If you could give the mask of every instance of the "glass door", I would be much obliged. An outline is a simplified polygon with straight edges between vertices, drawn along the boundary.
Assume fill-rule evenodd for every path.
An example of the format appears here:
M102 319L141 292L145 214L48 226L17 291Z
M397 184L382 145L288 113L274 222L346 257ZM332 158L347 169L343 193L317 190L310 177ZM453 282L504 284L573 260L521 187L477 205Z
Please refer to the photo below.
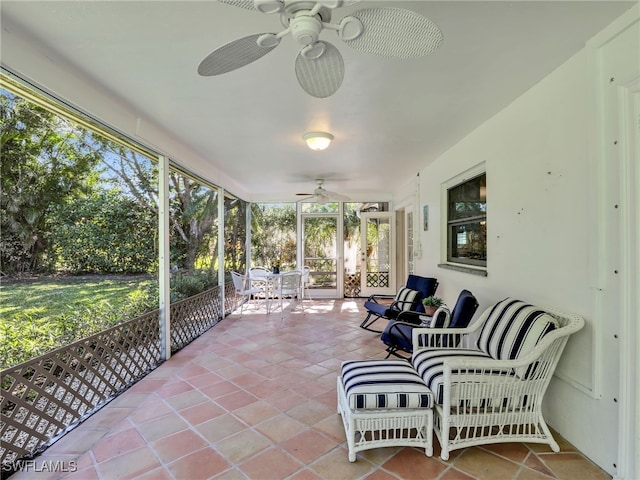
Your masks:
M395 294L395 272L394 268L395 260L395 249L394 245L395 231L395 222L393 212L367 212L361 214L361 280L361 296L366 297L375 294L381 294L391 295Z
M338 246L338 237L339 218L338 214L302 214L302 265L310 267L309 282L310 294L312 298L337 298L343 293L339 287L343 278Z

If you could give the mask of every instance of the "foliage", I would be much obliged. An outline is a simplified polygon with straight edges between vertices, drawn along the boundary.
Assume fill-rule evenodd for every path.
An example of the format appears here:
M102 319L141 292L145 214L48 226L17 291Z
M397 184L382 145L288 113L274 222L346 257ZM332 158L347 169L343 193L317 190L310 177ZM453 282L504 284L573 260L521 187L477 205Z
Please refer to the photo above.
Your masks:
M99 173L95 168L100 156L83 141L86 131L24 100L2 91L0 97L0 148L2 152L0 159L0 228L2 232L0 243L0 259L4 273L35 271L41 270L47 246L45 238L47 233L46 212L48 207L62 204L70 197L81 192L89 192L95 185Z
M190 297L210 289L218 285L218 281L217 272L212 270L206 270L182 271L178 270L171 278L170 284L171 290L171 303L175 302L182 299Z
M0 253L3 273L50 271L62 270L73 273L94 272L136 272L153 270L157 261L157 238L156 219L159 213L157 164L127 145L74 125L66 119L2 90L0 94L2 155L2 204ZM217 259L217 210L218 191L172 169L169 178L171 264L186 270L193 270L195 266L215 268L213 259ZM232 229L234 236L239 229Z
M51 246L50 261L55 263L56 270L63 270L75 273L95 272L118 273L130 273L149 272L157 269L157 243L156 217L150 208L145 209L130 197L126 197L114 190L99 192L89 196L75 196L62 205L56 205L51 208L47 217L49 228L48 242Z
M158 288L155 279L147 275L45 277L34 280L28 280L3 282L0 291L0 370L15 365L116 325L158 308ZM179 271L172 275L170 285L171 303L187 298L212 288L218 284L217 271Z
M422 300L423 305L427 307L438 307L442 305L443 303L443 299L439 297L433 296L428 296Z
M171 262L183 268L189 270L194 269L199 256L212 257L212 246L217 246L217 230L218 218L218 190L208 187L173 170L170 175L170 218L171 240Z
M251 237L252 253L252 266L262 265L271 268L277 266L287 268L294 268L296 264L296 204L252 204L251 208L252 216L252 233Z
M217 257L218 190L205 185L173 169L169 175L169 208L171 264L187 270L192 270L197 266L207 265L213 269L213 258ZM158 181L158 170L156 165L143 156L121 144L94 134L92 140L105 159L105 165L111 176L111 180L128 196L137 202L139 208L146 210L151 209L156 216L159 209L157 185Z
M4 282L0 292L0 369L15 365L79 339L93 334L157 308L158 304L158 293L156 285L148 276L122 277L113 278L97 277L86 278L75 277L54 279L49 278L32 281Z
M343 234L344 240L349 246L354 245L360 245L360 221L361 203L344 203L343 228Z
M226 271L245 271L246 267L246 240L247 234L246 223L248 203L238 198L226 195L224 201L224 267Z
M337 225L331 218L319 217L312 217L306 219L304 224L305 228L305 237L313 241L306 241L304 245L305 250L304 254L305 258L313 257L316 258L327 258L328 252L330 257L334 256L333 252L335 247L335 240Z

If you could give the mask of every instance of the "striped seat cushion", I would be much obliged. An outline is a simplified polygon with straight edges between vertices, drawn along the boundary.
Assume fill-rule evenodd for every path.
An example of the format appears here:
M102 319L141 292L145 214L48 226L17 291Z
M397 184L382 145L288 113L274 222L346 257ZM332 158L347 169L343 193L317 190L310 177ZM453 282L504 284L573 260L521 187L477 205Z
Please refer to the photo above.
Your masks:
M416 408L433 408L433 396L422 379L407 361L401 360L359 360L343 362L341 368L341 376L349 406L353 410Z
M448 358L490 358L487 354L479 350L467 349L426 349L414 353L411 362L414 368L435 396L435 402L439 404L443 404L444 391L443 387L444 379L444 361Z
M494 359L504 360L521 358L530 352L546 334L558 328L558 322L549 314L540 308L512 298L506 298L485 311L479 321L486 320L480 332L477 343L478 348Z

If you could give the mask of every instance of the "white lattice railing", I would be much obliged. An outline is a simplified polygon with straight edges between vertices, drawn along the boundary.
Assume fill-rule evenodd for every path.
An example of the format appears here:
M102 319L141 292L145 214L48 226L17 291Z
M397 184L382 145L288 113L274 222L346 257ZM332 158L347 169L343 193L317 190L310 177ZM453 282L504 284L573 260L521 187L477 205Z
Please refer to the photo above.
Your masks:
M42 450L104 405L118 394L159 366L161 362L159 327L159 309L0 372L1 411L0 430L0 452L3 472L7 472L16 460L32 456ZM171 304L171 352L179 350L217 323L227 313L233 309L233 284L224 286L228 297L222 312L219 287Z

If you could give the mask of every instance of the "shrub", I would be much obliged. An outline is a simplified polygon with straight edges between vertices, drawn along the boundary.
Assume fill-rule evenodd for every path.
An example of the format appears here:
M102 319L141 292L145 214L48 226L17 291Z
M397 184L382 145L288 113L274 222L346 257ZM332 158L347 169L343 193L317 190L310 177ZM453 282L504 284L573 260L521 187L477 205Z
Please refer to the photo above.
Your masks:
M53 207L48 213L48 221L51 225L50 232L47 238L50 246L51 261L55 261L57 269L74 273L96 272L105 273L142 273L150 271L157 265L157 250L156 219L151 209L142 209L139 203L116 191L98 193L88 196L71 198L66 204Z
M210 270L196 270L192 271L179 271L172 275L170 286L172 303L176 301L196 295L216 286L218 281L217 276L217 272Z

